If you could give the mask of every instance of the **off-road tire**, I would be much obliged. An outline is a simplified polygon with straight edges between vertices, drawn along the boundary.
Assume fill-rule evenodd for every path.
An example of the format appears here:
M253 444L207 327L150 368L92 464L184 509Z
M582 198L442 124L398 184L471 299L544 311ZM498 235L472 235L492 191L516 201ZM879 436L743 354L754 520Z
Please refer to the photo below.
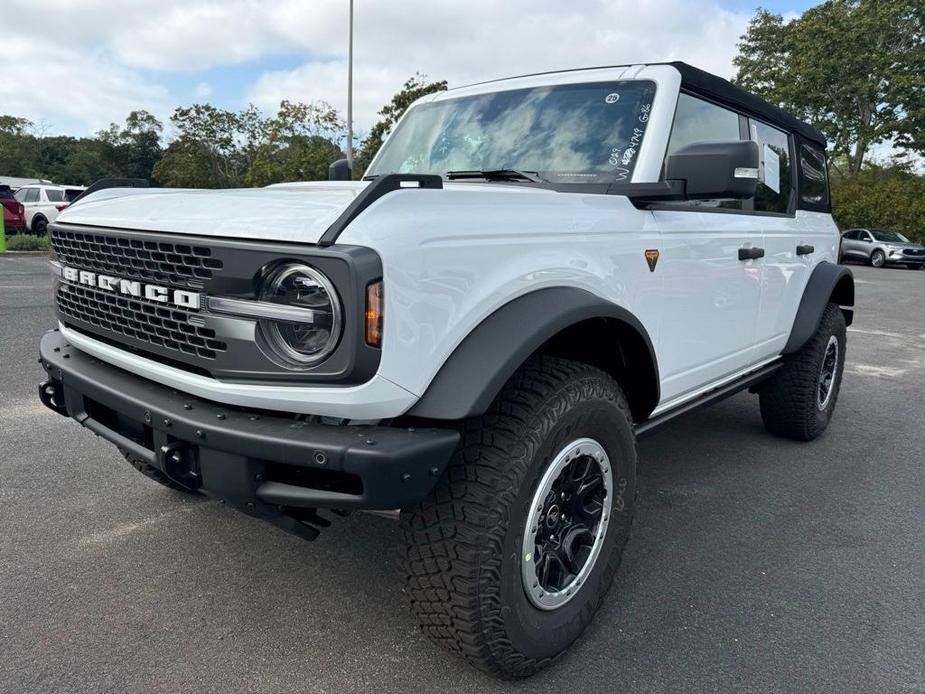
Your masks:
M199 493L174 481L157 468L138 458L128 451L120 448L119 450L128 462L139 472L150 479L164 486L176 491L194 495Z
M767 381L759 389L761 415L766 429L777 436L803 441L810 441L821 435L828 425L835 407L840 388L846 352L846 325L843 312L835 303L828 303L816 332L799 351L785 358L784 365ZM832 391L827 404L823 409L819 409L818 396L819 380L824 357L830 340L834 335L838 342L837 368L831 387Z
M636 445L628 403L616 382L604 372L585 364L552 357L533 358L510 379L485 416L465 422L460 448L431 496L418 506L401 511L405 543L404 567L414 615L426 635L476 666L499 677L512 679L532 675L566 650L590 623L616 572L631 525L636 492ZM537 609L527 598L521 576L521 551L525 524L531 517L531 501L544 471L561 448L579 437L592 437L604 447L612 468L614 490L609 501L610 520L600 552L586 579L570 601L551 611Z
M873 267L878 268L885 267L886 263L886 256L883 251L878 249L872 252L870 259L870 263Z

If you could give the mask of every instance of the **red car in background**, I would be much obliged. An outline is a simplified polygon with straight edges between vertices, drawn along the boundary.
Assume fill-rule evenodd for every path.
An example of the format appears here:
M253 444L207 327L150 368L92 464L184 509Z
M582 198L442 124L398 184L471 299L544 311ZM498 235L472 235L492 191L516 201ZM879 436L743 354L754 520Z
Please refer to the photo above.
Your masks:
M16 200L12 190L8 185L0 185L0 204L3 210L3 217L5 233L9 235L26 232L25 213L23 204Z

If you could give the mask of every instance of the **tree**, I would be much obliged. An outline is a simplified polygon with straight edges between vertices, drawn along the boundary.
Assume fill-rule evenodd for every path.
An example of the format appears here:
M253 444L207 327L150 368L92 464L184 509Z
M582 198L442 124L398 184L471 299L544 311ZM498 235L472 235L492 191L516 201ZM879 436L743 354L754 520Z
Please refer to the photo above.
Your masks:
M0 115L0 173L12 176L30 176L31 164L35 142L35 139L29 132L33 124L28 119L7 115Z
M153 173L156 179L164 185L174 187L226 188L241 186L251 158L259 143L262 121L256 108L252 106L239 113L219 109L209 104L195 104L187 108L177 108L171 118L171 122L180 135L169 146L155 166Z
M354 158L354 177L359 178L367 168L382 144L386 136L413 102L426 95L447 90L448 86L445 80L428 82L426 75L418 73L406 81L401 90L394 95L389 103L384 106L378 113L380 119L371 129L361 144Z
M155 165L163 155L161 145L162 123L146 110L133 111L127 116L124 126L121 127L114 123L107 129L98 133L97 139L111 148L111 157L114 170L108 174L136 178L150 178Z
M267 139L257 148L245 178L247 184L256 186L285 181L323 180L327 178L328 167L331 162L344 156L337 142L342 138L346 127L344 122L336 110L324 101L308 104L283 100L280 105L277 116L265 122L263 128Z
M738 45L739 52L735 60L737 83L817 126L832 144L832 154L845 160L848 174L860 172L871 146L892 139L896 145L918 153L925 153L925 4L918 0L827 0L786 24L781 15L759 9Z
M851 176L833 175L832 180L832 197L834 216L840 228L865 227L885 228L899 231L914 240L925 243L925 177L913 173L909 164L894 160L885 165L868 164L858 173Z

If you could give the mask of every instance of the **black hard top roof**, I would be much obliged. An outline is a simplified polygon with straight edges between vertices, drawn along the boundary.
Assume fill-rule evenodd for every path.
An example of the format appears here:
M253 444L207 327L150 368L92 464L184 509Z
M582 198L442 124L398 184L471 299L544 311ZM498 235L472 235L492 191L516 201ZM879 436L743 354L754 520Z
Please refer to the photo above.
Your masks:
M682 80L682 88L686 88L714 100L767 121L768 123L780 126L820 145L824 148L826 144L826 138L818 129L798 119L778 107L724 79L683 62L661 63L672 65L680 72Z

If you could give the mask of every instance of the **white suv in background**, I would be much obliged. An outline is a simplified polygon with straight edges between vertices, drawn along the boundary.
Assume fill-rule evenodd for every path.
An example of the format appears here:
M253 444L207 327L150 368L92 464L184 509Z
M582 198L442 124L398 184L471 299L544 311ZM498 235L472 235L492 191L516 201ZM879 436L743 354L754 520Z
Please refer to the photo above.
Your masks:
M38 235L46 234L48 224L56 220L59 213L86 189L82 186L42 185L23 186L16 192L15 197L24 206L26 227L31 232Z

